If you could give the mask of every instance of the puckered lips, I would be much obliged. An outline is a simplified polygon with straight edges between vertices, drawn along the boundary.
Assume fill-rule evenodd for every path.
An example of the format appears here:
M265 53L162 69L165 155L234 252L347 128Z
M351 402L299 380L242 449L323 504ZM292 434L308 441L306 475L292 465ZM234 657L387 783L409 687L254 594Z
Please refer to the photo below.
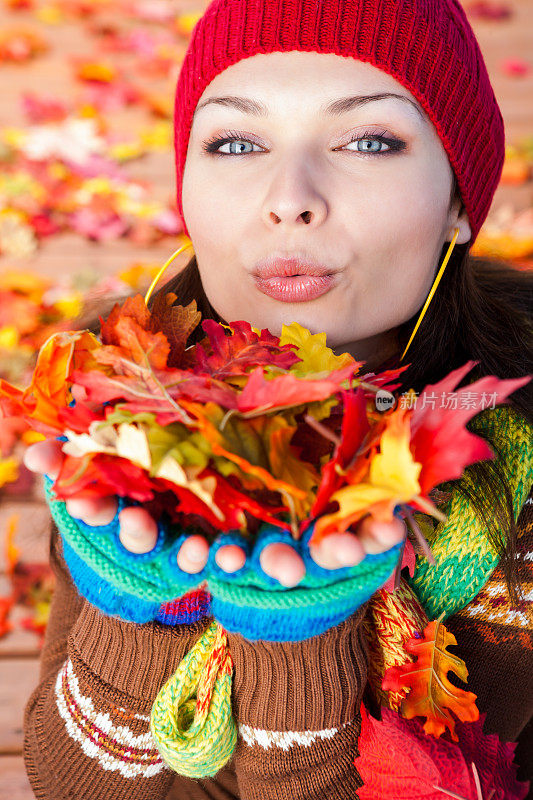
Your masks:
M315 299L329 291L336 285L338 270L327 265L316 262L305 261L298 257L281 257L273 255L257 263L252 274L257 288L263 293L277 300L288 303L305 302Z

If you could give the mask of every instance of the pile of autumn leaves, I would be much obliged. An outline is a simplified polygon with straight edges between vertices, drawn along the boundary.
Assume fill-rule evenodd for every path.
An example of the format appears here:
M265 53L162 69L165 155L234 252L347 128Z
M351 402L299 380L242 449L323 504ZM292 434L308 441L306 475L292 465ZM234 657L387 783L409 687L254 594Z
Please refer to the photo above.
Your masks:
M459 477L466 465L493 455L485 441L466 430L465 423L479 411L469 403L463 408L398 405L385 413L376 410L375 397L378 389L395 390L403 367L378 374L359 374L363 365L348 354L337 356L326 346L326 334L313 335L295 322L284 327L280 338L240 320L227 326L208 319L201 323L195 302L185 307L176 304L176 295L160 293L150 311L140 294L117 306L102 324L99 338L87 331L60 332L50 337L41 349L30 386L24 390L0 381L0 404L5 418L20 417L46 438L64 437L65 461L53 487L57 498L121 495L143 503L153 503L181 525L193 524L214 535L234 528L252 536L261 520L289 530L298 539L314 519L313 544L334 531L345 531L367 514L388 521L399 504L444 520L429 494L437 484ZM496 394L499 403L530 378L503 381L490 375L468 386L467 390ZM428 389L437 395L452 391L475 364L471 361ZM197 344L188 345L194 332Z

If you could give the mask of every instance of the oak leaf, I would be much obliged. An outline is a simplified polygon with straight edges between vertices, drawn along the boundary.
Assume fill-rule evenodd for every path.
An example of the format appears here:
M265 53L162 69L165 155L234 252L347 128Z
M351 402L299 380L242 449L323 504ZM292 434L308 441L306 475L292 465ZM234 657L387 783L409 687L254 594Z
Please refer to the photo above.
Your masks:
M188 339L192 332L197 328L202 316L194 300L186 306L176 305L177 295L173 293L161 293L156 296L151 312L150 327L151 332L162 332L168 341L170 348L168 367L181 367Z
M454 741L459 741L455 731L455 722L449 711L452 711L462 722L473 722L479 719L479 712L475 703L476 695L453 686L447 678L448 672L452 671L465 683L469 673L463 660L449 651L448 646L457 644L455 637L446 628L442 622L443 614L437 619L431 622L425 627L423 637L409 639L404 648L417 659L404 665L391 667L386 671L382 686L384 690L399 691L406 688L411 690L402 702L401 713L407 720L419 716L427 718L424 727L426 733L439 737L448 728Z

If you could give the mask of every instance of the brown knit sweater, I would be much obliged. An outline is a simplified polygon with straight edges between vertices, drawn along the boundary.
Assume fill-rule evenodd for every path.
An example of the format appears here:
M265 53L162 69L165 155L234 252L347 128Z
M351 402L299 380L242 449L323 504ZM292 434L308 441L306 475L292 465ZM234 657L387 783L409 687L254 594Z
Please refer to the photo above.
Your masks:
M31 784L38 800L126 800L186 800L242 798L246 800L355 800L361 782L355 767L360 719L358 711L366 681L366 650L361 623L365 606L345 622L322 635L297 643L248 642L236 633L227 636L235 667L233 683L233 709L239 725L239 741L230 763L213 778L197 781L177 776L164 765L149 736L149 713L156 694L211 619L207 617L193 625L169 627L154 622L140 625L105 616L78 595L61 554L60 538L54 529L50 541L50 562L58 580L42 655L40 681L25 707L25 761ZM468 688L478 694L478 707L487 713L486 732L497 732L502 738L519 741L516 759L521 766L519 778L533 779L533 646L531 616L533 585L533 499L531 494L519 517L519 556L531 568L525 588L527 594L518 613L511 610L502 577L496 568L487 585L466 608L446 622L459 641L458 651L470 669ZM497 648L505 637L507 648Z

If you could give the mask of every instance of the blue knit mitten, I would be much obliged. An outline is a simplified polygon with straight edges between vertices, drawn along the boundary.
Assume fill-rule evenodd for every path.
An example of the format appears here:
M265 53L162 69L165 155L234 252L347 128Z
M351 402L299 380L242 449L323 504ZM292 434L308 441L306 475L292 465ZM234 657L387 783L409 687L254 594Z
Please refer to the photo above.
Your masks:
M401 543L380 554L366 556L358 565L331 570L320 567L311 557L309 543L314 528L311 524L300 541L295 541L289 533L273 526L263 525L253 546L239 534L221 534L211 548L207 567L212 614L225 630L239 633L248 640L298 641L318 635L346 620L387 581L397 564L401 548ZM288 589L264 572L260 563L260 554L264 547L275 542L284 542L294 547L304 560L306 575L296 587ZM228 544L237 544L245 550L247 557L244 567L233 573L228 573L218 567L215 558L218 548Z
M193 532L160 523L155 547L146 554L135 554L124 547L119 537L119 512L130 503L123 498L118 498L118 508L114 519L106 526L91 526L69 514L64 503L53 498L53 481L45 477L46 496L52 516L61 535L64 558L79 593L105 614L140 623L156 620L165 623L193 622L210 612L204 596L199 603L187 606L187 619L181 619L163 606L202 586L207 578L207 570L194 574L182 571L177 564L177 554L183 542Z

